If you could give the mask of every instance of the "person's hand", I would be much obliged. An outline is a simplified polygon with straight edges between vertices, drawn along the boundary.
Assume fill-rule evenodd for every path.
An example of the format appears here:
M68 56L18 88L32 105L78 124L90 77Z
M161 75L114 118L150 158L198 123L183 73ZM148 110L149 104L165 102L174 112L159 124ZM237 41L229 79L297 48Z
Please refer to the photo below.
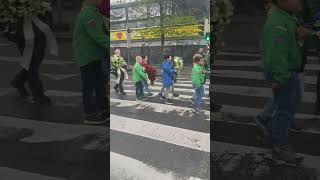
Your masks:
M208 72L206 70L202 70L202 73L205 74Z

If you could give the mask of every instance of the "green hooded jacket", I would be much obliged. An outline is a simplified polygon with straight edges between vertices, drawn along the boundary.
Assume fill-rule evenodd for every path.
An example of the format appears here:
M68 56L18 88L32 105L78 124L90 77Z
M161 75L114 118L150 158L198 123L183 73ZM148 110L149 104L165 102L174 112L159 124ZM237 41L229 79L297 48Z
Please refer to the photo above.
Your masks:
M192 69L191 77L192 81L192 85L196 88L198 88L202 85L204 84L204 80L205 76L204 76L202 71L203 69L203 67L198 64L195 63Z
M145 72L143 71L142 66L141 64L137 63L136 63L134 67L133 74L133 79L134 83L136 83L143 80L147 80L147 76Z
M297 19L293 16L281 9L276 7L272 11L268 16L265 24L263 28L260 47L261 49L262 62L263 66L266 71L270 71L272 74L273 81L280 83L285 83L289 79L290 73L294 71L296 72L300 71L302 63L302 56L301 49L299 43L296 39L296 30L299 23Z
M76 22L73 37L73 44L75 56L76 63L80 66L84 66L92 62L96 61L107 60L109 51L109 35L105 27L102 16L94 5L87 1L86 1L81 11L76 20Z

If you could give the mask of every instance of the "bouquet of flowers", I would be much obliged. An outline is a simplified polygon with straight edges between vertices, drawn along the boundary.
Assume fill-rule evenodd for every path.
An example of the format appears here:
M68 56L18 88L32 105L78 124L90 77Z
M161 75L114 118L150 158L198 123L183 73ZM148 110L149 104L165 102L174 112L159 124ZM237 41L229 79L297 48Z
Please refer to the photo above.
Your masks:
M117 69L122 67L126 65L126 63L124 59L120 56L113 55L112 57L111 55L110 61L111 65L110 63L111 71L116 71Z
M208 50L204 55L205 64L205 68L208 70L210 70L210 51Z
M173 66L176 71L174 77L174 82L177 82L177 80L183 68L183 61L182 57L175 56L173 59Z
M8 0L4 1L1 1L0 12L0 32L9 33L15 33L17 29L17 25L19 21L21 21L24 17L31 16L43 16L49 11L51 11L51 8L50 3L45 0Z

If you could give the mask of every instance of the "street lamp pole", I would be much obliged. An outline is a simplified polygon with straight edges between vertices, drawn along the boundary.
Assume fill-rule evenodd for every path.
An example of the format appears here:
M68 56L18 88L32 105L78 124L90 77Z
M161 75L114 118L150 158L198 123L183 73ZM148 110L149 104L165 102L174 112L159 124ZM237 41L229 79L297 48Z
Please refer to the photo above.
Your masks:
M127 55L128 65L128 69L130 69L130 29L128 27L128 17L129 19L128 12L128 4L127 2L125 7L126 13L126 33L127 49Z

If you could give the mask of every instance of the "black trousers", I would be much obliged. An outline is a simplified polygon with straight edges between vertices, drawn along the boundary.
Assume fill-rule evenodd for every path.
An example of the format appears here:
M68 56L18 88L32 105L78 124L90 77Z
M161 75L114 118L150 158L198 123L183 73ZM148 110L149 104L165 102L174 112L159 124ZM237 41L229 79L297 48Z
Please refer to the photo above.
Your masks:
M15 75L14 80L19 86L23 86L27 82L34 98L39 98L44 96L44 90L42 82L40 78L39 69L45 55L46 43L46 38L44 34L35 26L33 26L33 27L35 34L34 45L34 49L32 55L31 64L30 62L29 70L27 70L23 68ZM17 42L17 45L21 53L22 54L25 47L25 43L24 38L23 36L21 40Z
M102 61L97 61L89 64L80 68L81 72L82 88L84 111L87 114L91 114L99 112L103 112L107 110L108 103L105 82L105 69L103 69L101 65Z
M123 71L121 71L120 79L119 83L117 83L114 87L114 89L116 89L120 91L120 93L124 93L123 84L123 80L124 82L125 75ZM118 78L118 74L117 73L115 74L116 78Z

